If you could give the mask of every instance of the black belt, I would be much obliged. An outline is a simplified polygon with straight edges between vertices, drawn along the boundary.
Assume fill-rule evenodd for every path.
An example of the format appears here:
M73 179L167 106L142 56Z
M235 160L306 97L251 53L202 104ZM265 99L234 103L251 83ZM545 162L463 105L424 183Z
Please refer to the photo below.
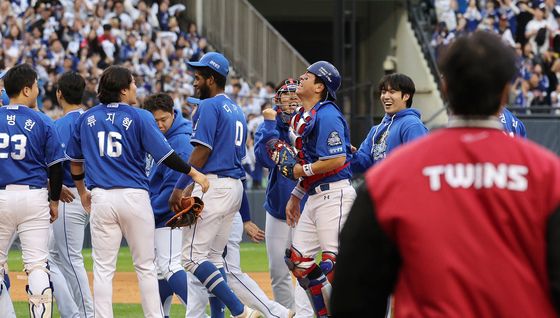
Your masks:
M318 192L322 192L326 191L330 189L330 184L328 183L324 183L326 184L321 184L318 186L313 188L308 191L308 195L314 195L318 193Z
M29 189L33 189L31 190L38 189L43 189L43 187L34 186L30 185L28 185ZM7 187L5 184L4 186L0 186L0 190L6 190L6 186Z

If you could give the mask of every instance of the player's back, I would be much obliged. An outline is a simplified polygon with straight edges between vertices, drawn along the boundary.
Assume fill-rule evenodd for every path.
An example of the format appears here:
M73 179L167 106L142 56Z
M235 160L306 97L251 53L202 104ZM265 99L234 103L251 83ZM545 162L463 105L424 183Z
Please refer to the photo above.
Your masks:
M210 148L212 151L208 159L201 172L215 174L239 179L244 176L244 172L241 161L245 156L246 150L247 125L245 117L241 108L222 93L211 98L202 100L197 111L198 117L195 123L193 135L191 141L195 145L200 144Z
M84 111L82 108L77 110L71 111L66 114L62 117L53 122L54 124L60 139L63 148L65 148L71 137L75 123L79 117ZM70 161L64 161L64 173L63 184L68 187L76 187L70 173Z
M8 105L0 108L0 162L2 169L0 176L0 187L10 184L29 185L39 188L46 187L47 179L47 167L64 160L63 151L58 136L51 119L42 113L20 105Z
M113 103L108 105L101 104L85 112L77 121L73 138L79 142L69 146L67 150L71 158L77 159L73 155L85 159L86 174L91 182L90 188L99 187L104 189L121 188L133 188L148 189L148 180L144 170L146 165L146 153L150 153L156 160L157 165L173 152L164 137L156 126L152 115L147 111L125 104Z
M548 218L560 201L560 161L555 155L528 141L509 137L499 129L467 128L454 128L442 130L396 151L382 163L368 172L366 177L374 203L377 217L383 229L397 245L402 261L401 274L395 291L396 317L550 317L555 315L550 301L546 259L547 255L546 229ZM403 199L402 193L415 194Z

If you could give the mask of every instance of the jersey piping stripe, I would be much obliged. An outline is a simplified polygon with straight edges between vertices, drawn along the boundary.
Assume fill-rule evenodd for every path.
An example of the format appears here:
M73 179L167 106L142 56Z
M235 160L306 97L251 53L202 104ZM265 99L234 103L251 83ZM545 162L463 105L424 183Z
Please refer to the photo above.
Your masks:
M63 158L58 159L48 164L47 163L47 167L49 167L56 164L60 162L66 161L67 159L63 157Z
M328 156L319 157L319 160L323 160L328 159L346 156L346 153L341 153L339 154Z
M81 159L73 158L69 156L65 153L66 160L68 160L74 162L83 162L86 160L82 158Z
M338 227L338 233L340 233L341 227L342 212L343 206L343 199L344 189L341 189L340 192L341 192L340 201L339 210Z
M174 152L174 150L170 150L167 154L162 157L157 163L157 165L161 164L162 162Z
M197 139L191 139L191 144L193 143L197 143L201 145L205 146L211 150L213 150L213 147L212 146Z

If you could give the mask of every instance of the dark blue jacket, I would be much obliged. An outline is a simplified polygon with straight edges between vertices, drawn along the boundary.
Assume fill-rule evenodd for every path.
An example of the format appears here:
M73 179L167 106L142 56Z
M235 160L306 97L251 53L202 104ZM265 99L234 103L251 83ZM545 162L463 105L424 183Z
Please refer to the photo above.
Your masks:
M266 147L266 143L271 139L275 138L290 143L288 126L278 119L276 120L265 120L257 129L255 136L255 142L254 149L256 160L263 166L269 169L268 184L266 191L266 198L264 207L270 215L278 219L286 220L285 210L286 204L290 197L291 192L296 185L296 182L285 177L279 172L274 163L269 156ZM307 197L305 197L301 203L302 210Z
M170 209L168 203L169 198L181 173L171 169L163 164L156 166L152 166L149 172L149 176L150 198L155 218L156 228L164 227L166 222L175 214ZM164 135L173 149L183 160L188 161L193 149L190 141L192 133L192 123L182 117L179 112L175 110L175 118L173 123L169 130Z

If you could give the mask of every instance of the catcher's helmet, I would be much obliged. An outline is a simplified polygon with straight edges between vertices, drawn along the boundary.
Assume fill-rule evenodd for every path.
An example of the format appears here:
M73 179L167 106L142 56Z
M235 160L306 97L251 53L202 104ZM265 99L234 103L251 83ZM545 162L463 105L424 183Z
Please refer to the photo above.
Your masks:
M321 79L325 86L329 95L334 101L336 98L336 92L341 84L341 77L338 70L331 63L324 61L319 61L314 63L307 68L307 71L315 75Z

